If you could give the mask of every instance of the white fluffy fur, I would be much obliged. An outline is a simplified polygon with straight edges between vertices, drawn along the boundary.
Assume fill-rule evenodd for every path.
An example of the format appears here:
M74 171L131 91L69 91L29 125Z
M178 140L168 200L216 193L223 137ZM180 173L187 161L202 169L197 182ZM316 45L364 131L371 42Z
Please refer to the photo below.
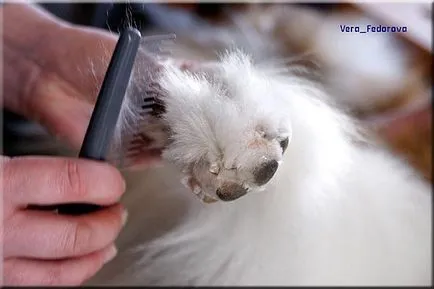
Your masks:
M215 190L225 182L232 181L250 189L256 188L253 179L253 171L263 162L269 160L282 161L282 149L278 142L291 136L290 112L285 109L284 95L278 92L284 89L292 90L295 95L300 86L275 89L279 82L274 82L267 78L262 71L254 69L249 58L241 53L230 53L222 57L221 62L203 72L187 73L173 66L166 67L166 72L159 82L165 92L163 98L167 108L165 120L171 130L173 142L164 151L164 158L188 173L199 183L202 191L213 198ZM208 172L212 164L218 167L218 176Z
M161 82L167 93L165 118L175 133L175 142L164 154L172 162L143 172L127 173L128 189L123 200L129 211L129 220L118 241L119 255L88 284L112 285L431 285L431 194L429 185L425 183L405 164L380 149L352 141L357 137L352 122L328 106L320 89L290 76L280 76L257 69L240 51L226 56L220 63L219 76L226 78L228 92L214 86L205 78L184 73L168 65ZM213 156L214 148L223 146L229 148L224 160L239 159L251 162L252 155L243 159L246 150L245 141L253 134L256 123L265 123L269 132L278 134L280 128L291 135L291 141L276 174L262 192L252 192L235 201L203 204L190 191L180 184L181 173L177 166L194 163L199 158Z

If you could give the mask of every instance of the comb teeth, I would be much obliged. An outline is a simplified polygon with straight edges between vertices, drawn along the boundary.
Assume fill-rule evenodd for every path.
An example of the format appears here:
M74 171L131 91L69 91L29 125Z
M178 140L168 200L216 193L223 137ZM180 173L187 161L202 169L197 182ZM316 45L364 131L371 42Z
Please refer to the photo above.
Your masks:
M140 130L144 121L148 121L146 117L150 115L153 116L158 115L162 105L159 103L157 103L156 93L153 91L148 91L147 94L148 96L144 98L142 103L140 107L141 108L140 115L142 119L138 124L138 132L132 135L127 145L125 155L126 161L130 163L136 163L141 156L145 155L147 151L151 149L151 147L155 141L153 139L143 132L140 132Z
M156 117L160 116L161 114L165 112L165 108L161 100L159 100L154 97L148 97L143 99L143 103L141 106L140 117L145 117L149 115Z
M144 36L143 35L136 58L136 62L132 78L129 94L134 109L135 115L133 120L129 120L129 126L135 131L133 135L129 129L122 135L120 144L115 146L115 156L123 166L133 163L143 162L145 157L151 152L162 150L164 139L166 134L161 125L159 125L161 116L165 111L165 107L162 99L163 91L157 80L159 75L162 71L163 66L161 60L170 56L176 36L173 34L164 35Z
M142 112L141 113L142 115L145 114L151 113L153 110L156 102L155 101L154 97L148 97L143 99L143 105L141 105Z
M152 144L153 140L143 133L139 133L134 135L133 136L133 140L129 143L133 146L137 146L138 145L143 146L147 146L151 144Z
M146 152L146 151L149 147L154 141L154 140L142 132L140 133L134 134L131 139L127 148L126 154L125 156L129 159L133 159L137 157Z
M162 102L163 101L157 100L154 104L154 105L152 113L153 116L158 117L164 113L165 111L165 107Z
M160 56L168 56L172 54L171 51L171 47L174 43L176 36L175 34L162 34L164 35L143 36L141 42L141 47L143 47L146 51L154 54Z

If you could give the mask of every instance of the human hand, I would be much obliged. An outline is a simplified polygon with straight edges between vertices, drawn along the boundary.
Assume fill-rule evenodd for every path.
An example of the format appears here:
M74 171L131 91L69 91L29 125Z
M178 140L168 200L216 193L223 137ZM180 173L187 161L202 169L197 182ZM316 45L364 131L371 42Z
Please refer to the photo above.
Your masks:
M80 146L91 115L98 89L101 84L112 51L116 43L116 37L106 32L63 24L60 20L52 18L33 6L21 4L7 4L4 9L5 20L4 45L5 106L10 110L42 124L53 134L65 140L76 148ZM35 32L33 26L38 26Z
M126 219L126 212L118 202L125 189L125 184L119 172L108 164L86 160L48 157L24 157L10 158L2 157L0 161L3 169L3 220L2 229L4 285L55 285L59 286L78 285L93 275L117 253L113 243ZM59 215L54 212L28 209L27 205L36 205L40 206L74 202L91 203L107 206L107 208L87 215L75 216Z
M118 36L99 29L90 28L68 24L43 13L40 9L25 4L7 4L4 9L5 21L4 60L5 74L5 107L16 113L38 122L44 126L51 133L77 150L81 145L92 113L96 98L117 41ZM141 158L146 161L143 165L150 165L160 160L160 152L150 151ZM34 32L32 26L39 26Z

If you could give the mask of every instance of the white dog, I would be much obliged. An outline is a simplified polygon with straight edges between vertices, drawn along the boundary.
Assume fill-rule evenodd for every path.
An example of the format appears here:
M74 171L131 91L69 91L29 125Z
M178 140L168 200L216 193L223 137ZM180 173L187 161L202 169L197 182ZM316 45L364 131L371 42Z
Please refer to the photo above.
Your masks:
M283 75L256 63L241 51L233 51L225 54L219 62L208 67L183 70L171 64L164 64L153 80L158 83L165 110L155 119L165 126L170 139L163 154L166 162L163 167L127 174L128 188L123 201L129 212L128 222L118 241L119 255L88 284L109 285L431 285L431 188L405 163L397 159L378 146L364 140L351 120L330 104L320 87L292 75ZM187 187L181 185L180 179L185 179Z

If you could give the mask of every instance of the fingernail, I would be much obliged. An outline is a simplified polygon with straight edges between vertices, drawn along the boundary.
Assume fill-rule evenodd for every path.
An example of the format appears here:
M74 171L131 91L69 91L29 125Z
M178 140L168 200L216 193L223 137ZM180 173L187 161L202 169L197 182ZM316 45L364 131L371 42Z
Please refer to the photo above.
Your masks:
M121 217L122 227L125 226L127 220L128 214L129 213L125 210L124 210Z
M105 264L112 260L117 254L117 250L115 246L114 245L110 247L106 253L104 257L104 262L103 260L104 264Z

